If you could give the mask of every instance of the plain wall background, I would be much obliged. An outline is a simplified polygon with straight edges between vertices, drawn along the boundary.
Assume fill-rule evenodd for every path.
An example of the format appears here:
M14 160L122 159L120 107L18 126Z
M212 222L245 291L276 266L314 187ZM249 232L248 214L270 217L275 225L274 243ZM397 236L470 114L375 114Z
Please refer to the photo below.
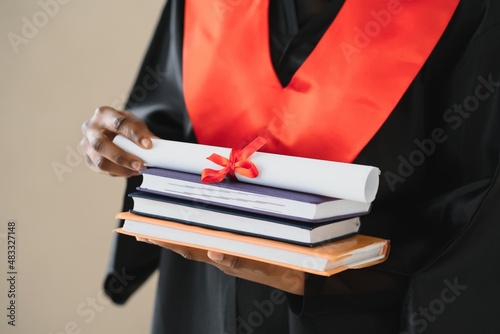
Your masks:
M81 138L81 124L92 115L95 108L102 105L121 106L130 90L164 1L98 0L1 0L0 5L0 135L1 171L0 216L0 333L149 333L156 276L123 307L118 307L102 299L101 289L115 223L114 215L120 209L124 180L95 174L88 169L83 160L76 152ZM9 219L17 220L17 312L16 327L7 326L7 244L5 236ZM9 39L21 37L24 41L16 47ZM64 174L55 172L54 167L63 168ZM34 25L36 30L27 28L27 21Z

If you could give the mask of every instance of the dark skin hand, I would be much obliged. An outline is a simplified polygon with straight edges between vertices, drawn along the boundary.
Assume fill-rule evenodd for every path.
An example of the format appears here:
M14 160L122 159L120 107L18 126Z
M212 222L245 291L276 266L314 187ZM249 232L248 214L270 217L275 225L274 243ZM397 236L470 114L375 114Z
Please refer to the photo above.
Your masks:
M91 118L82 125L83 137L80 144L86 156L87 165L95 172L108 174L114 176L131 177L129 176L139 175L139 170L145 167L141 159L124 151L112 143L115 136L119 134L124 136L143 148L148 148L152 147L152 143L151 139L156 137L148 128L144 121L130 113L116 110L110 107L99 107Z
M142 147L147 149L152 147L151 138L157 138L148 128L144 121L138 118L133 114L108 107L100 107L95 111L93 116L82 125L83 137L80 144L86 156L86 162L93 171L114 176L128 177L138 175L140 170L146 167L141 159L124 151L112 143L113 138L118 134L122 135ZM188 259L208 263L217 267L227 274L270 286L288 292L303 296L305 273L278 266L216 252L203 250L161 242L138 238L138 241L147 242L169 249Z

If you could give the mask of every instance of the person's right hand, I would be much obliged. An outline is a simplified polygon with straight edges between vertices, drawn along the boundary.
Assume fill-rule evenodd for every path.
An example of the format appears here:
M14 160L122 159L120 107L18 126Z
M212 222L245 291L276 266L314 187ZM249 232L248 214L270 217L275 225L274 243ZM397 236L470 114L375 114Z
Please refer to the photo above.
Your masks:
M111 142L115 136L119 134L124 136L143 148L150 148L152 145L151 137L156 137L148 128L144 121L140 119L131 113L117 110L110 107L101 107L96 109L93 116L87 121L82 126L83 137L80 144L86 156L87 165L93 170L99 173L105 173L114 176L122 176L127 177L137 175L139 170L145 168L142 160L135 156L126 152Z

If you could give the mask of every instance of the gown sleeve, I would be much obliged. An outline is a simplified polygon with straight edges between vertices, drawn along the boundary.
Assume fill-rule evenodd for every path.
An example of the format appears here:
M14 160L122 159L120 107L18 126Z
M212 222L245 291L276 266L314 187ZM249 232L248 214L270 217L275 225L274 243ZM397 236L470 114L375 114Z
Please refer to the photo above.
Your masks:
M174 15L182 11L182 5L177 1L168 1L161 15L151 42L145 56L125 109L133 113L143 119L154 134L164 139L194 142L195 140L187 114L182 96L181 69L179 65L181 57L180 46L181 38L177 37L172 38L171 34L181 34L183 22L182 15ZM110 259L104 282L104 289L109 297L116 303L123 304L148 278L158 267L160 255L159 247L135 241L135 238L115 233ZM141 176L128 178L123 204L123 212L132 209L133 202L127 195L134 191L141 181ZM118 220L118 227L123 226L123 220Z

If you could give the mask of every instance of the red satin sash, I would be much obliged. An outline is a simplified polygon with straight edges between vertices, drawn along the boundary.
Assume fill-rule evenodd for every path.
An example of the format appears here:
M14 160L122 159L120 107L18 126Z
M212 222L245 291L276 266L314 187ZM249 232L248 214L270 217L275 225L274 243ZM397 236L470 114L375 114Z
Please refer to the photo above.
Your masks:
M186 0L183 51L183 73L185 100L197 139L202 144L230 147L242 147L259 135L268 139L262 151L336 161L352 162L384 123L421 68L449 23L459 0L347 0L336 18L311 54L297 71L287 86L282 87L276 75L270 58L268 20L268 0L209 1L205 0ZM217 3L225 3L222 12Z

